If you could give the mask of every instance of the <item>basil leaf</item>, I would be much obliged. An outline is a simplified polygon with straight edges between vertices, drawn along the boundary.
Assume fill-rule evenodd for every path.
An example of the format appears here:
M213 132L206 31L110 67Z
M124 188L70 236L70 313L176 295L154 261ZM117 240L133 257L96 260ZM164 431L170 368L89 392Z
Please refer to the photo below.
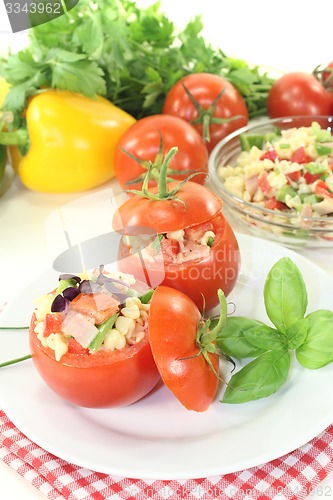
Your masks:
M285 382L288 376L290 365L290 355L288 351L269 351L264 353L246 365L231 377L223 397L222 402L231 404L240 403L244 403L249 401L267 397L276 392Z
M253 319L242 317L233 316L228 318L221 333L217 336L216 343L217 345L222 351L230 356L240 359L250 357L256 357L264 351L250 343L245 337L245 332L253 331L253 335L264 328L267 328L265 324Z
M264 299L267 315L274 325L280 332L285 333L288 328L294 323L303 317L306 311L308 300L306 288L302 275L298 268L289 257L283 257L272 267L266 279L264 289Z
M308 331L308 318L302 318L296 322L291 325L286 331L286 336L288 340L288 345L289 349L296 349L302 345L306 338Z
M306 368L313 369L318 369L328 364L333 361L333 312L328 310L318 310L307 315L308 323L308 332L305 341L296 349L296 357L300 364Z
M247 341L254 346L265 351L274 350L288 349L288 343L286 337L277 330L270 327L266 325L262 325L262 327L258 328L254 328L244 331L244 336Z

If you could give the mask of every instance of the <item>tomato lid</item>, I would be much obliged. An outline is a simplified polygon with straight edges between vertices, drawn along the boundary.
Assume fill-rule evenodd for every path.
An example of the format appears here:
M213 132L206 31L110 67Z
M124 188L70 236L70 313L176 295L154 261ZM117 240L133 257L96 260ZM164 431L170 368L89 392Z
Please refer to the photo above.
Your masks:
M164 286L158 286L154 292L150 303L149 320L149 341L155 362L164 384L168 387L185 408L201 412L207 410L216 395L219 382L218 374L219 358L217 354L207 353L210 361L208 363L205 356L200 350L200 345L197 341L198 333L201 323L201 312L190 298L178 290Z
M206 187L190 181L184 184L179 190L173 199L152 200L138 195L133 196L128 200L115 212L112 223L114 231L124 231L126 234L126 228L141 227L149 227L155 230L159 234L167 232L179 230L206 222L214 217L222 209L222 200ZM177 180L168 184L168 188L171 190L180 184ZM158 187L150 188L150 193L154 194L158 192Z

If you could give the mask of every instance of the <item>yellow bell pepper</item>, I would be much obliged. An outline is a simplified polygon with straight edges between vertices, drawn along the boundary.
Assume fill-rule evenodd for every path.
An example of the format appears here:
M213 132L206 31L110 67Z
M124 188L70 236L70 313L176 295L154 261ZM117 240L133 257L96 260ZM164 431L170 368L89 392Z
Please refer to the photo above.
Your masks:
M42 192L55 193L75 192L94 188L106 182L114 176L113 158L115 146L122 135L136 120L131 116L102 97L93 99L67 91L51 90L45 90L31 98L26 111L26 119L30 144L27 154L17 159L19 161L17 171L24 185L30 189Z

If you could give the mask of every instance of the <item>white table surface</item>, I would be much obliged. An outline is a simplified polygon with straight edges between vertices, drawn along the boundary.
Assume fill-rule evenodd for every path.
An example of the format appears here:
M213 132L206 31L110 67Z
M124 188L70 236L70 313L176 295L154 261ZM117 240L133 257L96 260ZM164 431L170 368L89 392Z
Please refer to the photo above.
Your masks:
M161 0L162 9L181 28L195 13L203 16L205 38L223 49L227 55L243 59L248 62L284 71L310 71L319 64L329 62L333 56L331 46L331 14L333 9L331 0L321 0L319 8L314 8L312 3L306 3L302 0L281 0L273 7L267 8L267 0L253 0L249 2L218 2L214 0L183 0L181 10L179 0ZM18 271L22 282L29 282L37 272L49 263L49 247L45 233L45 220L58 207L74 199L79 195L43 195L26 190L16 179L11 188L0 200L0 274L1 278L0 293L0 304L15 294L15 285L12 278ZM0 461L0 498L8 500L36 500L46 498L17 473ZM10 46L15 50L26 44L26 33L11 34L9 23L4 10L4 3L0 2L0 53ZM315 249L302 252L303 254L333 275L333 265L332 252ZM333 497L333 475L316 489L309 498L315 499ZM153 3L149 0L138 0L138 4L145 5Z

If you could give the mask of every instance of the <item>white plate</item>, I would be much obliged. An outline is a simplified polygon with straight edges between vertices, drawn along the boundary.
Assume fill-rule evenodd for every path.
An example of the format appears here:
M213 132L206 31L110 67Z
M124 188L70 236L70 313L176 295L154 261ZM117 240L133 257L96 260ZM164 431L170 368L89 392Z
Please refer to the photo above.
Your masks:
M234 472L264 463L292 451L312 439L333 422L333 406L330 394L333 381L333 365L316 371L306 370L294 363L289 380L278 393L266 399L239 405L220 404L218 397L206 413L197 413L185 410L164 386L160 386L143 400L126 408L103 410L90 410L72 406L61 399L45 386L30 360L0 370L0 405L17 427L29 438L43 448L65 460L92 470L125 477L149 479L180 479L204 477ZM310 305L308 311L332 307L330 291L333 287L333 279L317 266L294 252L270 242L238 234L242 257L242 267L238 285L228 299L236 304L238 315L245 315L266 321L262 292L265 278L272 265L282 256L290 256L301 270L307 284ZM52 287L57 275L53 270L44 273L12 302L1 315L1 325L28 324L32 308L32 300ZM0 334L1 342L0 361L26 354L28 350L27 332L3 330Z

